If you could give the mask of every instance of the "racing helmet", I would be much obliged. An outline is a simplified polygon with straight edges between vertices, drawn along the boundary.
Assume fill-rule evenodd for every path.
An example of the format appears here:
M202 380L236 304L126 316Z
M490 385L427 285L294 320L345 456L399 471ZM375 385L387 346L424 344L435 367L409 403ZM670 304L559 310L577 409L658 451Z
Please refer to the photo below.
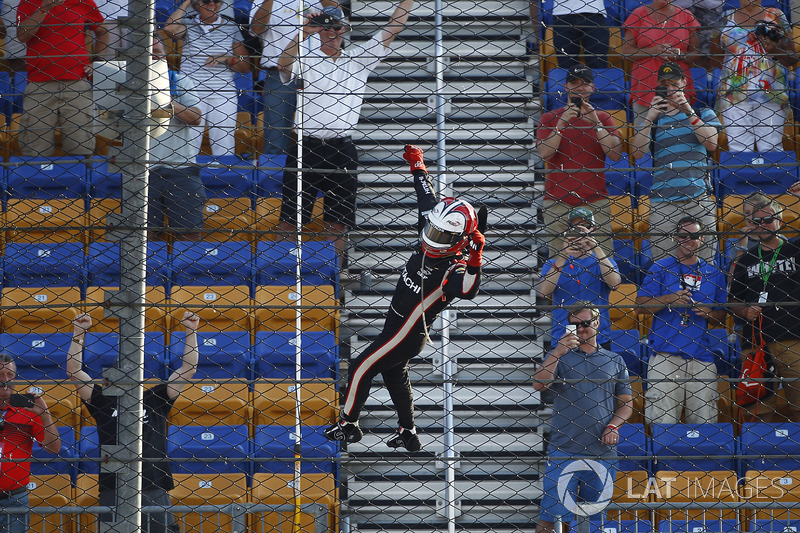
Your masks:
M477 218L475 210L468 202L452 197L446 197L434 206L434 208L428 213L426 222L420 236L421 245L424 253L430 257L444 257L457 254L468 245L468 236L477 230Z

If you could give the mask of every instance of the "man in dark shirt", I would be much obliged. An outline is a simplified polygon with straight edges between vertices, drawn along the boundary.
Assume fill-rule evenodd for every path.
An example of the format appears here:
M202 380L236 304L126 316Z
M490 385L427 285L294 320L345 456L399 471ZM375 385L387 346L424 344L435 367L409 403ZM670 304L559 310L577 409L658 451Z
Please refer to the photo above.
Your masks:
M729 296L732 313L745 320L744 341L760 343L761 336L773 358L777 375L790 380L784 383L786 395L792 414L793 421L800 421L800 383L791 380L800 378L800 337L797 326L800 322L800 243L795 239L787 240L778 233L783 223L781 215L782 206L760 193L753 193L745 199L743 206L745 221L744 231L751 245L738 258L734 267ZM799 194L794 188L789 191Z
M173 404L185 386L185 381L190 380L196 372L199 354L196 333L200 318L196 314L187 311L180 322L186 329L185 347L181 366L171 374L168 380L144 391L143 442L142 455L146 459L142 465L142 494L141 505L170 506L171 502L168 492L174 487L170 466L167 460L167 419ZM101 384L93 384L92 379L83 369L83 354L84 336L93 323L89 314L79 314L74 321L74 332L67 359L67 374L75 383L79 395L97 424L100 445L114 445L117 441L117 402L115 397L104 395ZM179 532L174 516L171 512L158 512L142 518L142 529L150 533ZM116 505L116 476L110 473L100 473L99 478L100 497L99 506L112 506ZM110 520L101 515L101 520Z

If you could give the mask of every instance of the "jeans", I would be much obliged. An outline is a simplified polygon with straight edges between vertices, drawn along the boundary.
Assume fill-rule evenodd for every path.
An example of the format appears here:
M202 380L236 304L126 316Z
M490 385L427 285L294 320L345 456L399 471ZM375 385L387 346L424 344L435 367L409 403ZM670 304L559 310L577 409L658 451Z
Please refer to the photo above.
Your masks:
M296 85L294 81L288 84L282 83L278 70L266 70L265 74L263 94L264 104L264 154L285 154L291 145L291 136L297 99Z
M564 15L557 15L553 17L553 35L559 68L568 69L579 63L582 45L586 64L590 69L607 68L607 56L609 44L609 32L605 15L597 13L576 13Z
M29 513L21 514L9 514L0 512L0 533L27 533L29 526L30 517ZM22 507L29 508L29 498L27 490L15 495L0 497L0 507L4 508L17 507Z

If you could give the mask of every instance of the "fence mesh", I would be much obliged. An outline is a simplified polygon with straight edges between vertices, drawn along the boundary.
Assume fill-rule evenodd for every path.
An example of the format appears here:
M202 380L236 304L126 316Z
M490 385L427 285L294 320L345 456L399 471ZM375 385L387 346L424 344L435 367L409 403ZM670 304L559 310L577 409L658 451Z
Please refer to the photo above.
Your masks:
M470 0L331 3L155 0L152 21L123 4L94 0L23 0L3 3L4 57L0 62L2 236L0 330L0 531L123 531L140 510L142 531L229 532L525 531L670 532L797 531L800 527L800 309L797 96L795 6L775 1L673 2ZM422 148L431 188L412 152L406 145ZM144 123L150 124L149 151L137 157ZM480 264L481 206L489 212ZM433 207L443 197L455 197L472 205ZM131 74L146 61L149 81Z

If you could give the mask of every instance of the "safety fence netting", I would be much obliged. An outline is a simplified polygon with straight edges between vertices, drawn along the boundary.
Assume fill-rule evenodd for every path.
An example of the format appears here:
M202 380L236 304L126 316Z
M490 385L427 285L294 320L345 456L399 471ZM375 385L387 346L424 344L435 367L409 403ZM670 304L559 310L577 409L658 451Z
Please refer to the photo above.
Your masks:
M348 3L156 1L152 24L127 6L89 0L4 2L5 51L0 78L3 234L0 354L0 531L99 531L128 526L138 510L143 531L624 531L792 531L800 527L800 387L798 197L795 52L791 6L763 1L679 7L670 2L389 1Z

